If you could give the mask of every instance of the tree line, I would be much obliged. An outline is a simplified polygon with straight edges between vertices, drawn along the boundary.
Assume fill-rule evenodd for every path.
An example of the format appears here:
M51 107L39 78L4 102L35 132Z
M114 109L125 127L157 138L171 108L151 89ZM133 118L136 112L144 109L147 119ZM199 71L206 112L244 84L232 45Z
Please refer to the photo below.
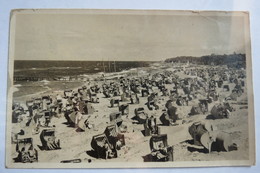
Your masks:
M245 54L241 54L233 53L234 54L225 55L227 54L222 55L218 55L214 54L202 56L201 57L187 56L180 56L172 58L166 59L165 62L170 63L189 63L201 65L227 65L228 67L239 68L246 68L246 56Z

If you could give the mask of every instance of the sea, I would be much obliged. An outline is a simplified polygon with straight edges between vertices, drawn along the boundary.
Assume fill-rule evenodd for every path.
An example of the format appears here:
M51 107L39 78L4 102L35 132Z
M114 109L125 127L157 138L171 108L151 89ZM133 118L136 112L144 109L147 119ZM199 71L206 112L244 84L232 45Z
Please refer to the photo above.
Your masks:
M153 61L42 61L20 60L14 60L14 82L13 84L14 90L13 94L14 98L24 96L31 95L48 91L61 90L68 88L74 88L78 86L82 85L86 82L80 80L66 81L58 81L57 79L70 76L71 77L91 75L102 72L105 73L112 73L124 71L127 71L134 68L147 67L156 62Z
M66 76L68 75L73 76L77 75L90 74L101 72L109 73L114 72L119 72L124 70L128 70L132 68L144 67L148 67L151 63L155 63L151 61L37 61L21 60L17 60L15 61L14 62L14 77L21 76L26 76L49 77Z

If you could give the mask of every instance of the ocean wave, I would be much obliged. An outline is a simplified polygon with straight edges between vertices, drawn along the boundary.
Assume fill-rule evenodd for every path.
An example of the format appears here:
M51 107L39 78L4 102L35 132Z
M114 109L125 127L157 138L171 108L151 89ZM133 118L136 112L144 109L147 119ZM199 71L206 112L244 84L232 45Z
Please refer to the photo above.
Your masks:
M22 87L22 85L20 84L14 84L16 85L12 85L17 88L18 87Z
M20 89L14 86L13 89L13 93L20 91L18 90Z

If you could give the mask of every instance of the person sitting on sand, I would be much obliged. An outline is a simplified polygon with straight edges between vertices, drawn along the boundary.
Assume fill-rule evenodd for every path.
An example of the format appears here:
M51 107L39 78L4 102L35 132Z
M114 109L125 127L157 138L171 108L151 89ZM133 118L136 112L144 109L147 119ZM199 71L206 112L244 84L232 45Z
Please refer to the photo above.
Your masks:
M148 125L149 129L150 129L152 134L155 134L156 132L156 119L153 115L149 118Z
M159 149L156 155L158 159L158 160L162 160L166 159L167 155L167 149L164 147L163 146L162 142L161 145L160 143L158 147Z
M74 106L76 106L78 102L78 100L77 96L75 96L72 98L72 102Z
M75 112L75 127L79 128L78 127L78 124L79 122L83 117L84 116L80 113L78 108L76 107L74 108Z
M167 156L167 147L166 149L163 145L163 143L161 143L159 144L157 149L153 149L151 155L152 153L152 156L156 158L157 162L158 161L166 160Z
M154 106L156 111L157 109L158 111L159 107L157 104L156 94L155 93L151 93L151 95L147 98L148 102L147 101L147 106L149 110L153 110L154 109L150 106Z
M108 142L106 141L104 145L105 153L105 159L111 158L113 154L112 151L109 146Z
M116 145L116 149L120 150L123 145L122 139L118 139L120 140L117 140Z

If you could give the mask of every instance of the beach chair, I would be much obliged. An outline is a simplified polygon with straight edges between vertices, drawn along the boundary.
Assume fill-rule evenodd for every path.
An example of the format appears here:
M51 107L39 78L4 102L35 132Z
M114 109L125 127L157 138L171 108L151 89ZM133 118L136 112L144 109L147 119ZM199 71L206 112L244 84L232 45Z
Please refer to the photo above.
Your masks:
M69 98L73 96L73 91L71 89L67 89L65 90L64 91L64 96Z
M159 135L156 135L151 137L149 142L151 151L151 161L156 162L160 162L173 161L173 146L169 146L168 143L167 138L167 134L163 134Z
M115 148L109 142L106 135L104 133L102 134L96 135L92 137L91 146L96 156L96 158L101 159L116 158L117 156L117 154Z
M148 116L143 107L138 107L140 108L136 108L134 112L135 112L135 117L133 118L137 120L139 124L144 124L145 123L147 118L148 118Z
M115 149L120 150L125 144L125 139L123 134L117 132L119 131L117 127L115 126L117 125L109 125L111 126L107 126L104 132L104 133L106 136L110 144L112 144L112 145Z
M237 144L233 142L231 135L228 133L227 133L220 131L216 131L212 125L208 123L194 122L189 128L189 133L192 137L193 139L194 145L201 146L203 146L209 154L212 151L216 151L221 152L219 151L224 151L229 152L227 151L237 150Z
M57 140L55 136L55 130L53 129L43 129L40 135L40 139L42 144L42 149L45 150L52 150L61 149L60 145L60 141L59 139Z
M38 160L38 153L36 149L34 148L33 143L33 139L31 138L24 138L20 139L17 139L16 150L16 151L18 154L18 155L15 159L14 157L15 162L30 163L39 161Z
M40 98L35 98L34 101L34 105L40 107L42 106L42 99Z
M211 113L212 119L218 119L229 118L230 114L230 112L232 112L234 110L229 103L224 103L222 104L217 104L213 106L210 113Z
M118 107L120 112L121 112L122 115L128 115L129 113L129 105L127 104L123 104Z

